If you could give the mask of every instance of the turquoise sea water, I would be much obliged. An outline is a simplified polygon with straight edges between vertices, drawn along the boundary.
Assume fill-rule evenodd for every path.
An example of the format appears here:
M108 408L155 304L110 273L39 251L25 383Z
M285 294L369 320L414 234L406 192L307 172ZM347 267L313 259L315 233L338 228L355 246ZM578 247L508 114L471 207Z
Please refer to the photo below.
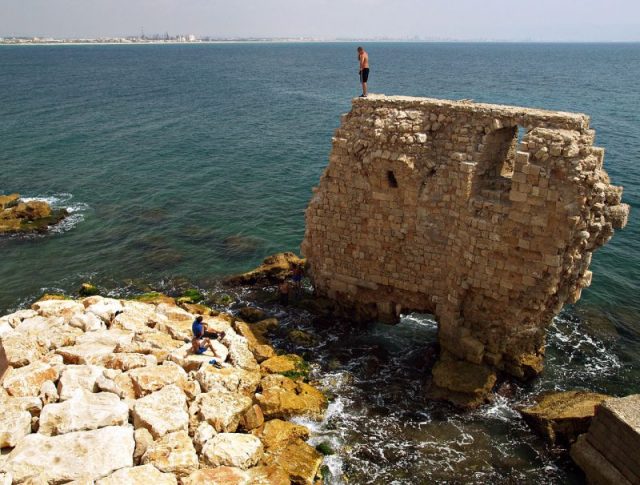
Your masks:
M129 285L165 287L183 279L208 289L221 276L251 268L266 255L283 250L298 251L304 231L303 211L327 162L332 134L342 113L349 111L351 97L359 94L355 44L251 44L139 46L0 46L0 193L19 192L26 197L40 197L72 210L72 217L50 236L0 239L0 314L18 307L48 291L74 292L87 279L113 290ZM630 224L593 257L594 282L577 305L568 309L552 325L546 372L533 389L581 387L617 394L640 391L640 90L640 44L447 44L380 43L368 45L372 65L371 92L462 99L589 113L597 133L597 145L606 148L605 166L615 184L625 186L624 201L632 205ZM542 443L526 444L518 433L517 446L531 447L517 465L537 480L554 461L544 455ZM409 321L396 328L383 346L393 357L398 341L411 345L417 335L432 335L431 327ZM479 415L454 425L466 430L492 417ZM398 477L391 462L378 476ZM344 468L358 471L358 462L345 461ZM558 471L550 481L569 479ZM496 430L492 439L512 433ZM407 434L405 442L419 440Z

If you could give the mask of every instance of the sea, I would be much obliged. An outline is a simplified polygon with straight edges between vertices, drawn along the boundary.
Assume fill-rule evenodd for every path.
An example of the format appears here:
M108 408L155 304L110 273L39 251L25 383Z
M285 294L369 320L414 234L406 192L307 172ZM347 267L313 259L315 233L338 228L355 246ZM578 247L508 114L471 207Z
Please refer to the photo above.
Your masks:
M359 90L356 43L235 43L184 45L106 45L0 46L0 193L19 192L24 198L45 200L71 214L48 235L0 238L0 315L25 307L46 292L75 295L82 282L93 282L109 295L122 296L147 291L174 292L196 286L220 304L230 291L230 312L243 304L261 305L281 318L281 328L307 330L315 340L301 347L281 336L275 339L281 350L303 352L312 365L312 375L331 398L327 418L319 424L300 420L313 429L312 444L329 442L336 453L326 457L326 483L347 484L510 483L582 483L584 478L563 449L551 447L530 431L516 410L544 390L584 389L620 396L640 391L640 44L394 43L365 43L371 59L370 92L458 99L587 113L597 134L596 145L606 148L605 166L614 184L624 186L624 201L632 206L629 224L593 255L593 283L576 305L566 307L549 327L545 373L531 383L512 383L490 404L467 414L424 399L424 351L436 342L437 324L429 315L405 315L397 326L374 324L364 328L337 321L317 325L317 318L302 309L286 310L244 288L229 290L219 283L224 276L251 269L272 252L298 251L304 232L304 210L328 161L332 135Z

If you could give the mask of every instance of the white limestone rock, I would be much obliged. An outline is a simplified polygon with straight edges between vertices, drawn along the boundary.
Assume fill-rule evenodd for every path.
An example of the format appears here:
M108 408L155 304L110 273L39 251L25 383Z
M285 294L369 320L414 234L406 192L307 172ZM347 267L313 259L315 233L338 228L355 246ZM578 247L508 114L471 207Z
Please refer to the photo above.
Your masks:
M207 422L213 426L219 432L235 432L239 425L243 415L251 408L252 404L251 398L237 393L233 393L226 391L212 391L212 392L201 394L196 397L189 409L189 414Z
M86 332L92 332L97 331L106 330L106 325L103 320L93 313L79 312L73 315L69 323L70 326L78 328Z
M97 316L109 326L117 313L124 311L124 308L119 300L99 297L89 297L82 301L86 308L86 312L95 314Z
M14 329L21 321L25 319L34 317L38 315L38 313L30 308L25 310L20 310L11 314L0 317L0 325L5 323L9 324Z
M138 368L127 372L133 383L137 398L139 398L156 391L170 384L175 384L182 389L189 386L187 373L179 366L171 362L165 362L160 366L155 366Z
M147 449L142 459L142 464L152 464L160 471L168 473L172 473L180 477L186 476L198 468L199 464L197 455L192 442L186 431L179 431L177 432L168 434L152 443Z
M56 381L59 376L58 372L54 367L42 362L35 362L26 366L15 369L11 367L6 373L2 385L12 397L36 397L39 395L41 386L47 380Z
M15 447L20 440L31 432L31 421L32 417L29 412L13 408L7 409L3 405L3 409L0 415L0 449L8 447Z
M28 435L21 440L8 456L7 460L0 468L0 472L11 473L16 483L21 483L29 477L44 474L51 483L62 483L79 479L98 479L106 476L119 469L132 466L135 443L133 437L133 427L107 427L96 430L76 432L51 437L38 433Z
M229 328L222 341L225 346L229 349L228 359L234 366L251 371L258 370L259 366L253 354L249 348L247 339L239 335L230 329Z
M0 485L12 485L13 481L13 477L12 474L6 473L0 473Z
M115 345L109 345L98 343L83 343L71 346L63 347L57 349L56 352L63 357L65 364L70 365L102 365L105 359L113 352ZM93 334L98 332L92 332L88 334Z
M139 464L140 460L148 448L154 441L153 437L147 429L143 428L136 428L134 434L135 443L134 458L134 463Z
M207 422L203 422L198 425L193 437L193 442L198 452L201 452L205 444L212 438L217 434L216 429Z
M79 336L76 340L76 345L89 344L98 344L115 347L119 345L125 345L130 343L135 336L130 332L119 329L111 329L109 330L103 330L92 332L87 332L83 335Z
M163 473L151 464L146 465L120 469L108 476L95 482L95 485L177 485L177 480L174 475L167 473Z
M104 358L103 365L109 369L115 369L125 371L141 367L152 366L157 366L157 359L152 355L147 355L136 353L113 353Z
M208 392L216 390L220 390L239 393L252 396L255 392L260 382L261 376L260 371L248 371L240 368L232 367L227 367L220 369L210 365L201 367L195 374L195 378L200 384L203 391Z
M257 464L263 456L263 446L261 441L256 437L250 434L234 433L220 433L207 442L203 449L203 455L207 463L213 466L233 466L245 470Z
M15 368L29 365L38 361L44 356L48 349L45 341L14 330L4 335L1 339L1 343L8 365Z
M104 427L125 425L128 421L129 413L128 406L124 403L114 394L106 392L100 393L91 393L79 390L72 398L60 403L49 404L44 407L40 415L39 428L39 433L47 435L58 435L77 431L90 430Z
M83 311L83 305L77 301L71 300L45 300L43 301L38 301L32 305L32 309L36 311L41 317L62 317L66 323L71 319L74 314L80 311Z
M102 375L103 371L102 367L91 365L67 365L62 372L58 385L59 400L64 401L74 396L76 391L80 389L86 390L90 392L96 392L98 388L95 381Z
M184 392L178 387L174 385L168 385L160 390L152 393L136 401L133 407L134 428L145 428L150 431L154 438L156 439L172 432L188 429L189 417L187 410L187 401Z
M56 403L59 399L59 394L57 390L56 386L53 381L45 381L40 388L40 392L39 397L44 404Z

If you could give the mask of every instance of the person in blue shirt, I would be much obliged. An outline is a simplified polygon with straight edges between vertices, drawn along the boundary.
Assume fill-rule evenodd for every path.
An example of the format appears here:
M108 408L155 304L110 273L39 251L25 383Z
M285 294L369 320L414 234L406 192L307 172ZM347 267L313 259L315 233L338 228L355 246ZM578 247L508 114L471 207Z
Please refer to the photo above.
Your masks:
M224 333L208 332L207 329L207 324L203 322L203 317L198 315L192 324L192 330L193 334L192 343L192 350L195 354L200 355L205 353L208 347L215 356L216 354L210 339L213 338L217 339L224 337ZM214 358L210 363L219 367L221 366Z

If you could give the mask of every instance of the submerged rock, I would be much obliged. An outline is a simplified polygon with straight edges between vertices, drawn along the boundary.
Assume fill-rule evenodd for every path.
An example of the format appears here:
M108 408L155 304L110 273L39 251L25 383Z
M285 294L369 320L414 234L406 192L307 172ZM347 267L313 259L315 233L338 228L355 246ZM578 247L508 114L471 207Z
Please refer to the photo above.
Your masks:
M496 373L487 367L459 360L441 360L433 367L433 382L427 394L427 398L438 400L446 400L459 407L468 409L477 407L489 401L491 392L497 380Z
M529 407L520 408L519 411L527 423L534 431L542 436L552 444L569 445L575 441L579 435L587 431L598 406L610 396L596 393L579 391L568 391L566 392L554 392L546 393L536 398L536 404Z

